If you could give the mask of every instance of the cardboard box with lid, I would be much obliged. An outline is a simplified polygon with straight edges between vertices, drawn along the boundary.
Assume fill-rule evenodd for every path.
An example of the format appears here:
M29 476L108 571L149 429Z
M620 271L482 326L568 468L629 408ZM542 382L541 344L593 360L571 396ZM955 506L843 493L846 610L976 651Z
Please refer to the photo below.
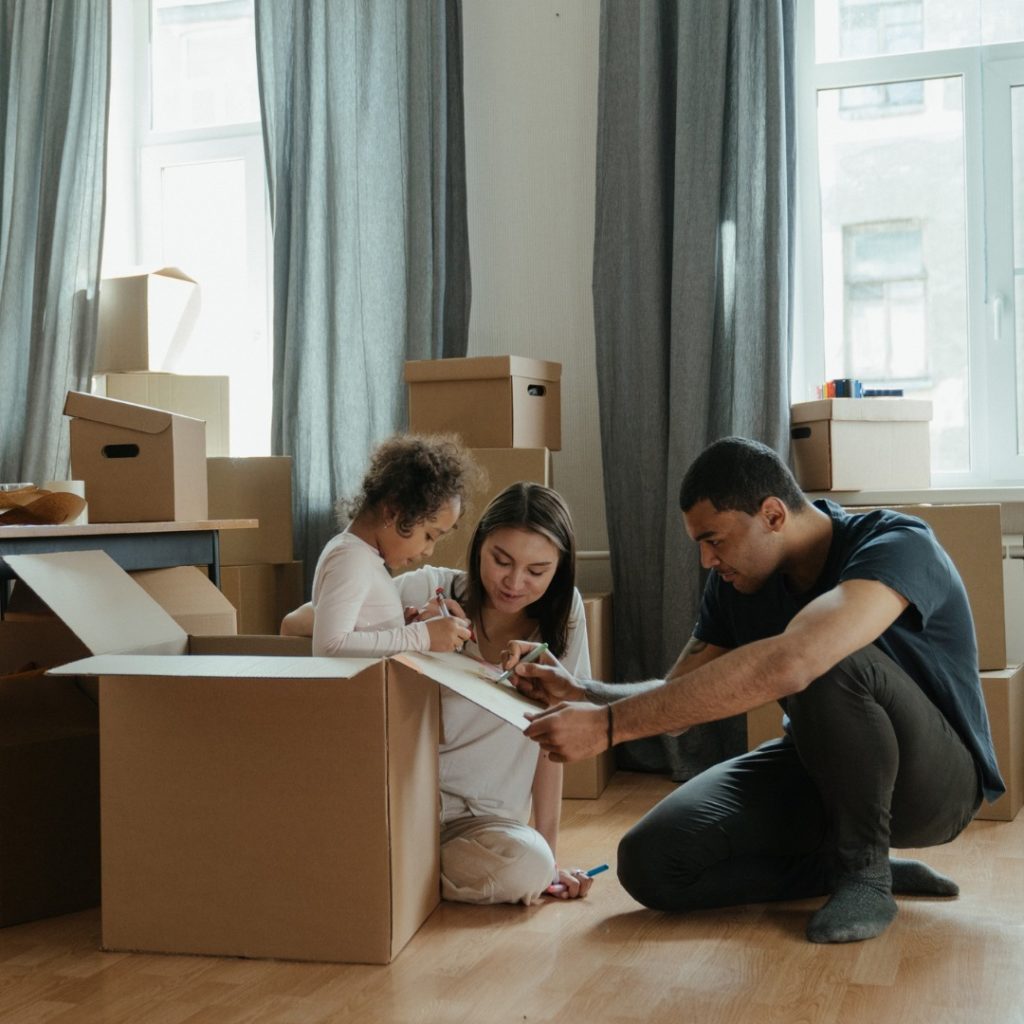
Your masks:
M405 654L384 660L308 657L309 641L283 637L190 637L101 551L9 557L13 569L95 650L117 651L53 670L99 678L104 948L112 949L385 964L399 953L439 901L438 682L506 720L522 725L529 704L514 691L483 678L477 665L457 656Z
M75 391L67 392L63 414L71 418L70 437L72 476L84 482L92 523L131 522L200 521L208 519L205 422L154 408Z
M807 491L901 488L927 488L930 483L930 454L929 423L932 413L931 401L894 398L838 398L793 404L791 408L791 453L795 476L801 487Z
M536 448L561 449L560 378L562 364L516 356L479 357L410 361L405 364L405 379L408 384L410 431L416 433L449 432L459 434L466 445L473 448Z

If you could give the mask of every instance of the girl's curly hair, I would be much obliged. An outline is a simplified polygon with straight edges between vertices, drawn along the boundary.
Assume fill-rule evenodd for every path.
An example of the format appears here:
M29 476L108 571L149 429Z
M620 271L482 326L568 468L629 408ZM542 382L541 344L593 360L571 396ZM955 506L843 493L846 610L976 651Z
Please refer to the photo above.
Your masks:
M352 499L338 501L335 508L340 526L371 508L379 513L387 508L395 515L395 530L407 537L415 525L433 516L447 503L457 497L465 508L467 492L480 472L467 449L455 435L423 435L399 434L386 439L374 449L359 493Z

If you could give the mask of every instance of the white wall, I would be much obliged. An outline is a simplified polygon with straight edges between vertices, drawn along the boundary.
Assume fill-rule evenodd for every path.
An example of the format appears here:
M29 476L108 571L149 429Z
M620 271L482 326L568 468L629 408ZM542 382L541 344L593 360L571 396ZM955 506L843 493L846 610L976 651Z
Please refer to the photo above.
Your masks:
M607 550L599 431L591 283L594 223L599 4L593 0L463 0L466 153L472 289L469 355L512 354L552 360L562 363L562 451L554 453L554 483L572 508L580 550ZM592 591L611 587L606 562L582 562L580 586Z

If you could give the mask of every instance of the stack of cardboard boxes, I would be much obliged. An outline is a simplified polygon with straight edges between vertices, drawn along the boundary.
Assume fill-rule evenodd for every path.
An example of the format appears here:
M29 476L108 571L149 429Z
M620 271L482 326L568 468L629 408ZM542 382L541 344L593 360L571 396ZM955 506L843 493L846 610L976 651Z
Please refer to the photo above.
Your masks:
M284 615L303 601L303 564L293 558L292 486L292 461L289 456L212 458L206 460L210 515L212 519L256 518L259 522L258 529L230 531L221 534L221 589L238 612L238 633L243 634L277 634Z
M978 818L1012 821L1024 803L1024 668L1007 664L1000 506L995 504L945 505L916 504L890 506L927 521L962 577L969 598L977 640L980 677L998 761L1008 791L992 805L982 804ZM904 399L841 399L799 403L792 408L792 453L797 481L807 491L843 491L927 488L930 483L928 425L931 415L931 403ZM782 733L782 710L773 702L747 713L748 749ZM869 507L850 507L849 512L867 512Z
M230 450L229 377L220 375L186 375L166 371L174 367L198 317L200 298L197 282L177 268L166 267L155 270L134 272L102 279L100 288L97 348L92 391L98 395L168 411L206 422L206 455L227 456Z
M455 531L439 542L431 559L435 564L465 569L467 550L475 528L487 503L514 481L528 481L552 486L551 450L561 450L560 364L515 356L409 361L405 369L409 398L409 428L414 433L456 433L470 449L488 478L481 492L475 495ZM602 679L611 679L611 595L584 596L593 676ZM615 768L611 751L597 758L566 767L563 794L567 797L593 798L599 796Z

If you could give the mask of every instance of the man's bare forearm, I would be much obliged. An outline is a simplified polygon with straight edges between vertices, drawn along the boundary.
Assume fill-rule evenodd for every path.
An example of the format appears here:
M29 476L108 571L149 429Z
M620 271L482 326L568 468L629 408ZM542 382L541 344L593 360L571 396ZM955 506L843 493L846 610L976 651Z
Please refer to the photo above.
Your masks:
M654 680L625 683L610 683L592 680L578 680L578 685L586 691L588 701L595 704L608 704L618 700L654 690L664 685L664 680Z
M607 704L625 698L656 690L666 684L664 679L651 680L625 683L610 683L593 680L579 681L579 685L586 691L588 699L594 704ZM669 675L671 679L685 673L697 665L686 666L687 659L706 651L708 645L692 635L681 652Z

